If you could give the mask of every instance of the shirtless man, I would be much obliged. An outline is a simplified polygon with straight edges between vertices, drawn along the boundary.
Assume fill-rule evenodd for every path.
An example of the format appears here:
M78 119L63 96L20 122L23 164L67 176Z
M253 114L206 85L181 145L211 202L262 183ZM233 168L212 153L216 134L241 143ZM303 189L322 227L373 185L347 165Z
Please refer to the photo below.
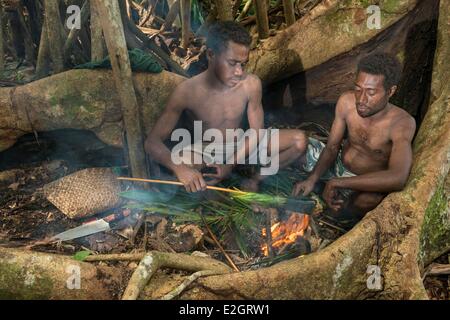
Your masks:
M258 130L263 128L262 88L260 79L256 75L247 74L244 69L245 65L248 61L251 38L246 30L237 24L229 21L217 23L211 27L208 33L207 44L208 69L204 72L181 83L172 94L165 109L147 138L145 145L146 152L156 161L173 171L179 181L183 183L188 192L196 192L205 190L207 185L204 177L213 178L208 183L213 184L225 178L232 171L232 165L214 164L216 174L201 174L198 166L193 166L185 163L177 164L172 161L171 152L164 143L171 135L183 111L187 111L196 120L200 120L204 130L212 128L220 130L225 137L225 129L239 129L246 112L250 128ZM307 138L301 130L283 130L279 135L279 160L281 165L288 164L298 159L304 151ZM245 155L248 150L238 150L239 156Z
M401 67L396 58L384 53L376 53L363 58L359 63L354 90L343 94L337 102L335 118L326 147L311 139L304 157L305 167L313 169L306 181L296 183L293 190L294 195L308 195L320 178L328 180L323 193L324 200L335 213L339 213L344 207L347 213L359 218L377 206L387 193L402 190L406 184L412 164L412 151L411 144L416 128L414 119L405 111L389 102L390 97L395 93L401 72ZM344 141L346 130L349 138Z

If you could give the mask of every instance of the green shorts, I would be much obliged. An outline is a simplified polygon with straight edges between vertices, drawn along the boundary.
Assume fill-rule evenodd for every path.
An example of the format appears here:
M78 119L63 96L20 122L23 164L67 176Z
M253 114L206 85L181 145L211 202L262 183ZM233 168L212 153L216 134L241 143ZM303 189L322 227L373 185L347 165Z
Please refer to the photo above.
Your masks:
M303 170L307 172L312 172L318 161L319 157L321 153L325 148L325 144L318 140L313 138L309 138L309 143L307 149L306 156L305 154L306 160L303 166ZM337 177L352 177L356 175L345 167L342 160L342 148L338 154L337 158L333 166L329 169L322 175L320 179L326 181L330 180ZM350 196L353 191L348 189L341 189L340 191L346 199Z

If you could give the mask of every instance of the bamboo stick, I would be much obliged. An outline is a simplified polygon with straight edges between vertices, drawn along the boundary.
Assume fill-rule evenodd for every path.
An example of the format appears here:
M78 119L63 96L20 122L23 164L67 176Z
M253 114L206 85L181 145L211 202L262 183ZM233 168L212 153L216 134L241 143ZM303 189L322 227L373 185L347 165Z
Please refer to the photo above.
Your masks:
M176 181L163 180L147 179L133 178L123 177L119 177L116 179L126 181L146 182L151 183L162 184L171 185L184 186L183 183ZM247 194L247 192L236 190L218 187L212 186L207 186L207 189L231 193L242 194Z
M240 22L247 14L251 7L253 3L252 0L248 0L245 5L243 9L236 20L236 21Z

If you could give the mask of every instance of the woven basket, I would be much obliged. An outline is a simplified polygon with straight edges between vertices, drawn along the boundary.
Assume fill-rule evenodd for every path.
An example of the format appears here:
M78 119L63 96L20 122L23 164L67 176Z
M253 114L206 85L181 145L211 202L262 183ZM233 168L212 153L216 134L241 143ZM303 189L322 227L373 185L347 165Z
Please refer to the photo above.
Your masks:
M89 168L77 172L62 178L44 186L43 191L45 197L63 213L71 219L81 218L91 216L110 209L119 206L121 201L119 194L121 190L120 183L116 178L111 168Z

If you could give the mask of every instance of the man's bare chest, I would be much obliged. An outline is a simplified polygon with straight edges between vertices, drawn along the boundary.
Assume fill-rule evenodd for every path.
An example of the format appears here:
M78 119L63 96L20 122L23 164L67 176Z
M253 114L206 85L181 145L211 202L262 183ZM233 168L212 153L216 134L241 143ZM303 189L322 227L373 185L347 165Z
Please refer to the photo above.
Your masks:
M382 161L389 159L392 146L392 143L390 137L389 128L383 123L369 124L356 121L347 124L348 130L348 139L352 146L356 148L360 151L374 159Z

